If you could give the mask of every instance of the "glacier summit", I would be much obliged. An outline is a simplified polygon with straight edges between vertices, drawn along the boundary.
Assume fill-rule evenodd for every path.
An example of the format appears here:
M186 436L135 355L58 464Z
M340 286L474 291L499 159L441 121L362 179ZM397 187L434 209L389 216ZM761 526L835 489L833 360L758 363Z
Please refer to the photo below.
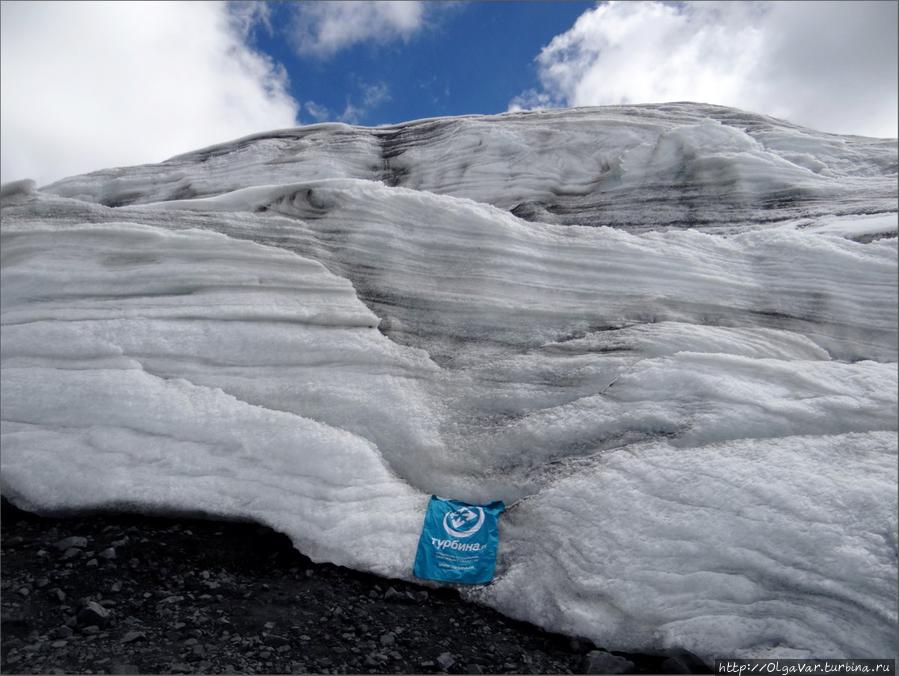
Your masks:
M685 648L703 657L894 657L897 605L897 141L825 134L738 110L697 104L665 104L433 119L375 128L322 124L259 134L148 165L104 170L37 188L28 180L2 186L2 493L22 508L48 512L99 508L187 512L254 519L288 535L311 558L408 580L427 500L432 493L473 502L506 501L496 579L463 592L469 597L552 630L589 637L609 649L654 652Z

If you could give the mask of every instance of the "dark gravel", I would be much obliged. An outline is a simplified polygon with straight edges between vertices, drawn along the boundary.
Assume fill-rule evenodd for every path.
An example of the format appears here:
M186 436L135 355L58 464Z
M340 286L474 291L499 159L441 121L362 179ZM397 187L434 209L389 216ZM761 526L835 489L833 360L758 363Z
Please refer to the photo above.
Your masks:
M38 516L18 510L2 500L2 572L1 577L2 673L579 673L612 670L643 673L684 672L703 668L691 656L669 657L615 653L616 659L587 640L569 639L505 617L489 609L462 601L454 589L431 589L311 561L296 551L285 536L253 524L119 514L97 514L67 518Z

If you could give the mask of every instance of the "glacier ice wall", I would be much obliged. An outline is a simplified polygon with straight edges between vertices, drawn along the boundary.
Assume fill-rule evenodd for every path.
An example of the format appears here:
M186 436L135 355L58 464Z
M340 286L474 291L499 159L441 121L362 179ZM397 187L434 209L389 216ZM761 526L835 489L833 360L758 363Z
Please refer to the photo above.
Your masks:
M507 502L497 579L466 594L511 615L618 649L660 651L683 646L703 656L892 656L896 620L897 318L897 149L895 141L828 135L732 109L690 103L427 120L373 129L330 124L266 133L186 154L160 164L105 170L42 187L23 181L2 187L2 491L17 503L35 510L114 508L196 511L269 523L314 558L408 579L427 495Z

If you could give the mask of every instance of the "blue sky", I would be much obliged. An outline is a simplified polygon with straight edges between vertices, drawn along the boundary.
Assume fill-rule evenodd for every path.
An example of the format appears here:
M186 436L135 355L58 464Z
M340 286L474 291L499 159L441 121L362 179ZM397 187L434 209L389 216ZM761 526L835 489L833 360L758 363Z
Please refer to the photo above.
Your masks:
M161 161L180 153L258 132L327 120L374 125L427 117L553 107L694 101L731 106L784 119L822 131L896 138L899 113L897 89L899 3L892 0L705 2L521 2L319 1L266 3L243 0L113 2L41 0L0 0L0 182L30 177L42 185L62 177L104 168Z
M350 121L373 125L433 116L504 112L515 95L539 85L535 57L555 36L568 30L580 15L595 5L591 2L477 2L437 7L425 16L422 27L406 39L358 42L328 57L298 53L290 39L293 7L276 3L271 4L270 31L258 25L253 35L257 47L286 67L290 80L290 94L305 105L299 115L304 121L315 121L306 102L328 109L328 119L338 119L350 105Z

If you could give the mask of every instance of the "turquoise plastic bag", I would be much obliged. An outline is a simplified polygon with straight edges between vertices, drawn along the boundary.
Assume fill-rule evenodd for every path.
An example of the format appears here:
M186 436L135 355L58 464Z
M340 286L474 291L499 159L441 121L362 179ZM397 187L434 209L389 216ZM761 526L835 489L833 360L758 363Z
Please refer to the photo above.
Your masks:
M498 518L505 508L503 501L497 501L484 505L477 505L431 496L425 516L413 570L414 577L438 581L468 584L484 584L493 579L499 539Z

